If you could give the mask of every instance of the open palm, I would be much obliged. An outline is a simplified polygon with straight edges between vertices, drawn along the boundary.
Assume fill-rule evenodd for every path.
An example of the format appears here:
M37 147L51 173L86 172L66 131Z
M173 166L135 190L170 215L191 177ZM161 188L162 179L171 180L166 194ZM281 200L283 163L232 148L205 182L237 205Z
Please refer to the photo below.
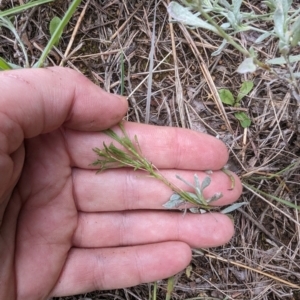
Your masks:
M110 289L130 286L167 277L183 269L191 259L190 247L207 247L220 245L229 240L233 233L233 224L226 216L218 214L192 215L166 211L161 208L173 192L169 188L142 173L127 169L113 169L97 174L91 164L97 158L91 148L102 146L103 142L110 143L109 137L99 131L115 126L127 111L127 102L120 97L106 93L75 72L60 67L40 70L25 70L0 73L1 90L0 105L0 172L0 266L0 299L46 299L50 297L81 293L97 289ZM182 129L149 126L125 122L125 127L130 136L137 135L144 155L157 166L170 181L185 189L184 184L175 178L176 173L191 181L195 172L203 178L207 169L219 170L227 161L227 150L221 142L209 136ZM206 191L208 197L217 191L224 194L217 204L228 204L236 200L241 192L241 185L237 177L234 191L227 190L231 183L227 176L218 170L212 174L212 183Z

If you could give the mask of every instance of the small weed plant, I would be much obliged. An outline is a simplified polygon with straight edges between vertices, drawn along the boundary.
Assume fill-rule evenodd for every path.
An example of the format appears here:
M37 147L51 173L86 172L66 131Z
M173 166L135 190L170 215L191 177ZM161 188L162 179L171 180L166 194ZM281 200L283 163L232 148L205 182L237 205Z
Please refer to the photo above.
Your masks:
M222 102L233 107L240 107L240 103L243 97L247 95L253 89L253 85L254 85L252 81L244 81L241 86L237 96L236 100L230 90L224 88L219 90L219 95ZM235 112L235 116L239 121L242 127L245 128L249 127L251 124L251 120L247 114L248 113L242 112Z
M171 21L178 22L192 28L201 28L209 30L223 38L222 42L216 51L211 54L214 56L219 55L227 44L230 44L244 55L244 59L236 71L242 74L254 72L260 67L272 73L279 79L286 82L291 88L292 94L297 101L299 108L300 98L300 87L298 79L300 76L299 72L295 72L296 63L300 61L300 55L291 55L292 50L300 45L300 9L293 9L292 4L293 0L268 0L261 2L268 7L269 12L265 14L256 14L254 11L248 12L241 10L243 0L232 0L230 4L227 0L182 0L183 5L173 1L168 5L168 11ZM269 38L275 38L278 42L278 48L280 56L266 61L260 61L254 46L263 42ZM258 33L258 37L252 46L247 49L234 39L237 34L251 30ZM270 30L264 30L255 25L258 21L265 21L273 24ZM285 73L279 73L273 65L281 65L285 66ZM298 115L300 111L298 107Z
M99 166L99 172L103 171L109 168L124 167L132 168L135 170L142 170L152 177L162 182L171 189L173 193L167 202L162 206L167 209L175 209L190 202L195 208L190 209L191 212L203 212L202 210L208 211L217 208L209 205L222 197L222 194L218 192L209 198L205 198L203 191L211 184L211 178L207 175L201 183L196 173L194 176L194 185L190 183L178 175L176 177L190 187L195 192L188 192L181 189L169 181L159 172L158 168L145 158L142 153L139 145L138 138L134 136L134 142L132 142L121 123L119 125L123 136L119 136L117 133L110 129L105 131L105 133L120 145L124 150L117 147L112 143L108 146L104 143L102 149L98 148L94 148L93 151L100 157L92 164L95 166ZM236 203L220 211L223 213L228 213L236 209L245 204L246 203ZM235 184L233 175L225 169L222 171L229 177L232 184L231 185L230 189L233 189Z

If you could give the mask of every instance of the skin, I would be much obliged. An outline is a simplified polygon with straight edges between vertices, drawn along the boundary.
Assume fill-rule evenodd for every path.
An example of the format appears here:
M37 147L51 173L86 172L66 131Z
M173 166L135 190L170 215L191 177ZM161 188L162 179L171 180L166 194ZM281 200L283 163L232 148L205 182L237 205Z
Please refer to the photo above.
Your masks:
M98 289L111 289L127 287L168 277L185 268L191 260L191 247L199 248L217 246L228 242L234 232L233 224L227 216L216 213L210 213L202 215L167 211L161 207L173 193L166 186L140 172L127 169L112 169L98 174L90 164L97 158L92 149L110 142L109 138L99 131L112 127L117 132L116 124L121 121L127 110L127 102L124 98L104 92L81 75L69 69L51 68L45 69L0 72L0 263L0 299L46 299L50 297L83 293ZM240 196L242 188L237 176L234 190L229 190L231 181L221 170L228 158L227 149L222 142L210 136L183 129L142 125L128 122L124 124L129 136L137 135L144 155L157 166L168 179L187 191L187 186L175 178L175 174L179 174L187 180L192 181L195 172L202 180L206 174L202 170L215 170L212 176L212 183L206 190L207 198L217 191L225 195L215 205L231 204Z

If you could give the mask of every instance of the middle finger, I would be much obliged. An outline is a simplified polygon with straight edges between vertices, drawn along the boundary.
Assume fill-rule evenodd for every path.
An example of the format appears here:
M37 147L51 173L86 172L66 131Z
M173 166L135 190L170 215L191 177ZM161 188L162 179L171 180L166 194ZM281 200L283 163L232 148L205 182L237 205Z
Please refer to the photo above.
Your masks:
M97 174L95 170L85 170L74 168L73 173L74 197L76 202L77 210L85 212L119 211L126 210L149 209L163 209L163 204L167 202L173 193L171 189L163 183L156 179L149 176L144 172L130 169L111 169ZM239 198L242 188L240 181L236 175L232 173L235 178L235 187L231 190L231 181L228 175L221 171L216 171L210 175L211 179L211 183L204 191L204 197L207 199L219 191L224 196L212 204L215 205L226 205L235 201ZM189 187L175 176L177 174L189 182L193 184L195 172L198 176L201 183L207 175L205 172L198 171L176 170L160 170L163 176L182 190L194 192L191 187Z

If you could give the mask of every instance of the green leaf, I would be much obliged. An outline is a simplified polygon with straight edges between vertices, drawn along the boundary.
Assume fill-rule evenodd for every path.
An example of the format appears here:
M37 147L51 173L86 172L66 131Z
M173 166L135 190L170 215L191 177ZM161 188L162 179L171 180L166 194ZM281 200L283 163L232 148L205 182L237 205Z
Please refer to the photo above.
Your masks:
M11 70L12 68L4 59L0 57L0 70L4 71L5 70Z
M254 81L246 81L242 83L239 93L237 97L236 102L240 102L241 99L245 96L252 90L254 85L253 82Z
M221 89L218 91L221 101L225 104L227 104L233 106L235 102L234 96L232 94L228 89Z
M53 36L57 28L59 27L61 20L59 17L55 16L55 18L54 16L50 22L49 27L49 29L51 37ZM56 38L54 42L55 46L57 46L61 37L63 31L62 29L57 33L55 38Z
M22 5L9 9L5 10L0 12L0 17L4 17L9 16L16 14L20 14L21 13L27 9L43 4L55 1L53 0L39 0L37 1L32 1Z
M242 127L245 128L249 127L251 124L251 120L248 115L244 112L237 112L234 114L235 116L239 121Z

